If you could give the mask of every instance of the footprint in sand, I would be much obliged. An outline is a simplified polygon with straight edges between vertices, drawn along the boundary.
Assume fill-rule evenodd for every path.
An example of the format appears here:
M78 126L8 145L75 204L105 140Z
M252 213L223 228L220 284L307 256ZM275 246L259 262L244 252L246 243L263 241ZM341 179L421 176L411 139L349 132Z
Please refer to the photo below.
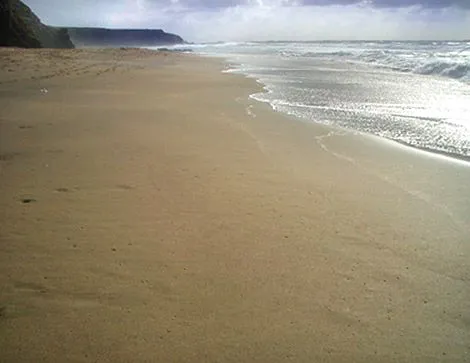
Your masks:
M30 292L35 292L40 293L42 294L47 292L48 291L46 287L37 283L23 282L18 281L14 283L14 287L19 290Z
M20 201L24 204L30 204L36 202L37 202L37 200L33 198L24 198Z
M119 189L126 190L130 190L134 189L134 187L130 185L124 184L119 184L115 186Z
M0 161L10 161L14 158L20 155L21 154L16 152L12 152L10 153L6 153L0 154Z

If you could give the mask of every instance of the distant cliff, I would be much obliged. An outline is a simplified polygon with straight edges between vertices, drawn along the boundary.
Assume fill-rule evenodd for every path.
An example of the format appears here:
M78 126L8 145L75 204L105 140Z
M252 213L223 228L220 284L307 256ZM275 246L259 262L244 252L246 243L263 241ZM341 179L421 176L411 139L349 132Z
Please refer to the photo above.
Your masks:
M52 27L44 25L36 15L32 11L29 7L19 0L0 0L0 46L8 46L30 48L75 48L68 34L67 29Z
M119 47L159 46L185 43L183 39L177 35L165 32L159 29L116 29L94 28L80 28L76 27L64 28L51 27L43 24L30 8L20 0L0 0L0 46L12 46L30 48L74 48L74 44L78 46Z
M119 47L158 46L163 45L180 44L185 42L180 36L165 32L159 29L116 29L94 28L87 28L69 27L67 29L73 42L77 46Z

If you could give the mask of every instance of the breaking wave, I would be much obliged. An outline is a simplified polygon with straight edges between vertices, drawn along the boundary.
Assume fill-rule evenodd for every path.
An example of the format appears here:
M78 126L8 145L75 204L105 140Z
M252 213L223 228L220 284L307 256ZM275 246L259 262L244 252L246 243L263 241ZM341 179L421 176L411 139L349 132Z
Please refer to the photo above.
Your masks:
M293 56L336 59L365 63L376 67L388 69L396 71L412 73L424 75L431 75L447 77L470 83L470 48L469 43L461 42L447 42L440 44L424 45L416 48L416 44L408 43L388 44L373 44L365 43L360 45L355 43L351 50L351 44L344 44L345 49L339 50L340 44L335 44L335 46L330 52L323 49L317 51L309 49L302 52L291 54Z
M190 48L199 53L213 55L225 56L229 58L241 55L259 55L276 57L280 56L285 59L291 59L296 58L307 59L311 58L336 61L367 64L373 67L401 72L447 77L470 84L470 42L463 41L449 42L393 42L389 41L379 42L361 42L226 42L178 45L173 47Z
M413 71L416 73L426 75L438 75L458 79L466 80L470 81L470 63L465 64L463 63L456 63L445 61L432 61L416 67Z

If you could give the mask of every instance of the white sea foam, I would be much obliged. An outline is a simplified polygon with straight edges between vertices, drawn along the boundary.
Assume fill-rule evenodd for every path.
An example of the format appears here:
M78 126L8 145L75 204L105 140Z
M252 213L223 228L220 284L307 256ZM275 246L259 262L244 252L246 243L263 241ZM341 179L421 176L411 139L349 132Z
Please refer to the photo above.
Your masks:
M340 58L352 61L368 63L383 68L388 68L395 71L408 72L425 75L433 75L447 77L457 79L466 82L470 82L470 49L466 43L452 42L447 42L432 46L415 43L400 43L400 48L396 44L389 47L387 42L383 44L378 48L367 43L362 47L358 47L349 51L340 51L334 48L330 51L319 50L315 51L306 51L302 53L292 54L301 57L324 58L335 59ZM416 44L421 46L416 48Z
M192 49L197 52L205 54L233 57L243 55L254 55L259 54L276 56L284 58L323 59L356 62L369 64L378 68L384 68L395 71L414 73L424 75L431 75L451 78L470 83L470 42L303 42L299 43L279 42L221 42L217 43L189 44L177 45L171 48L178 49Z
M308 42L300 43L278 42L259 43L231 43L199 45L197 52L207 55L223 57L230 62L226 72L244 74L264 85L264 91L250 96L256 100L269 103L274 110L292 115L304 120L372 134L427 150L470 158L470 73L470 43L462 42Z

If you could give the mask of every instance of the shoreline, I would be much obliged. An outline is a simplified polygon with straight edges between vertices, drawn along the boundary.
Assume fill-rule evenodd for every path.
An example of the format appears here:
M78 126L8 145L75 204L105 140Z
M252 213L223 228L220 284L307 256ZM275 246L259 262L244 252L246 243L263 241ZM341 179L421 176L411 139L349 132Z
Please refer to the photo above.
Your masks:
M393 147L403 147L411 151L415 151L421 152L428 157L443 158L450 162L461 164L463 166L470 167L470 156L460 155L462 154L453 153L415 146L401 141L373 134L342 127L340 126L323 124L318 122L306 120L294 115L280 111L278 111L271 105L269 101L264 101L251 97L255 95L266 91L264 87L262 91L250 95L249 97L256 102L269 105L273 112L282 114L286 117L295 121L307 124L312 124L321 126L326 128L330 128L332 131L336 130L345 131L343 132L374 138L382 142L388 142ZM262 86L266 86L262 82L255 78L240 73L240 75L249 79L253 79Z
M410 148L414 150L418 150L433 155L446 157L450 159L449 161L463 162L465 165L470 166L470 155L465 155L428 148L420 147L398 140L381 136L371 133L360 131L350 128L345 128L340 126L323 124L313 120L309 120L284 112L276 110L274 105L272 105L270 101L257 99L255 96L259 94L270 93L269 86L260 79L256 77L243 72L238 67L241 65L229 60L229 58L218 56L208 56L206 57L217 59L224 59L225 68L221 73L240 75L248 79L252 79L263 88L261 91L249 95L249 97L257 102L269 104L273 111L280 113L299 122L317 124L326 127L330 127L334 129L338 129L353 133L361 134L378 138L386 141L390 141L396 144Z
M296 122L248 96L260 86L252 79L220 72L221 63L196 56L113 50L75 52L46 52L24 51L11 55L13 73L0 70L0 80L17 79L13 84L0 84L0 107L5 110L0 119L0 180L2 209L0 213L0 343L4 361L141 362L246 362L325 361L337 363L414 361L422 363L468 361L469 259L468 228L470 221L468 190L469 170L451 163L429 160L362 136L336 133L324 125ZM250 106L256 117L247 114Z

